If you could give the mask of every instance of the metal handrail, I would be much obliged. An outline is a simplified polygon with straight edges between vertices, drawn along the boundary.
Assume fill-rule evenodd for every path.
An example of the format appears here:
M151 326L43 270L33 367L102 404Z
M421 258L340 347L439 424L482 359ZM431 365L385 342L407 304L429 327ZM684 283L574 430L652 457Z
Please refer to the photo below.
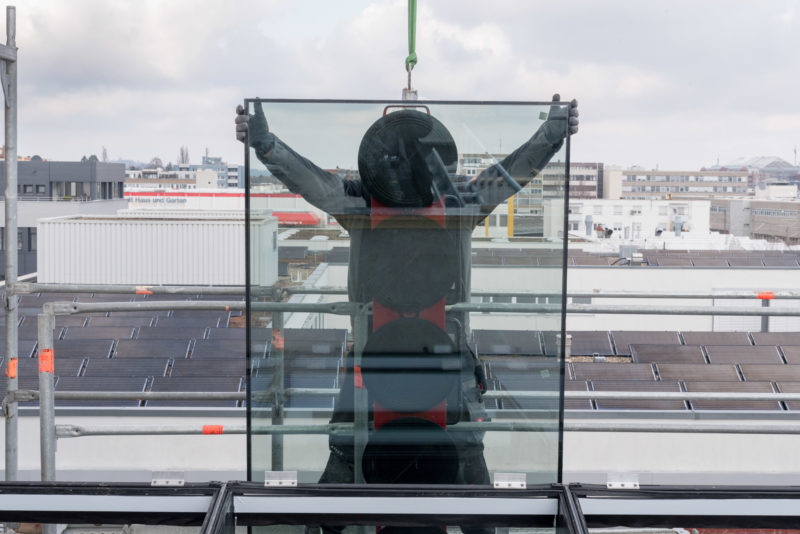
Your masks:
M39 353L50 351L50 369L39 370L40 430L43 480L55 480L55 456L56 428L54 414L55 393L53 387L52 351L55 316L79 314L103 311L154 311L170 309L195 310L243 310L247 304L242 301L150 301L146 300L135 302L48 302L43 305L43 313L39 315ZM669 307L566 304L567 313L718 315L800 316L800 309L779 309L763 307L770 302L765 299L759 307L674 306ZM354 365L359 365L367 326L366 317L372 313L372 305L348 302L310 303L296 302L251 302L251 310L273 312L273 336L276 328L282 340L283 312L305 312L349 315L354 318L356 346ZM281 427L282 431L268 431L272 436L273 469L282 469L283 444L282 435L288 432L300 431L283 424L283 401L290 394L337 394L329 391L319 392L284 389L280 387L266 393L266 398L272 402L272 428ZM561 304L510 303L472 303L464 302L445 307L450 311L473 312L548 313L561 313ZM585 398L664 399L708 399L725 400L715 392L708 396L678 392L566 392L565 397L573 399ZM369 423L365 411L353 424L357 457L365 446ZM555 397L556 392L506 392L494 391L486 393L491 398L511 397L524 398ZM726 400L796 400L789 394L734 394ZM475 424L481 426L476 431L505 429L510 424L521 430L517 423L493 423L461 423L461 428ZM115 392L89 392L92 399L110 399L115 397ZM732 298L760 298L759 294L738 291ZM124 286L135 293L152 292L152 288L139 286ZM533 295L529 292L487 292L493 295ZM779 292L780 298L799 298L797 293L788 291L783 293ZM163 286L158 291L184 292L183 288ZM27 289L49 290L57 288L31 285ZM217 295L229 292L232 288L221 288L214 291ZM615 297L630 297L633 293L615 292ZM19 401L12 394L6 404L14 405ZM145 398L144 393L133 393L132 398ZM197 294L199 288L191 288L184 291ZM358 467L355 474L357 480L362 479ZM58 398L71 398L62 394L68 392L59 392ZM676 299L675 292L663 296ZM76 400L81 392L71 392ZM357 396L356 403L367 402ZM591 294L596 297L604 296L600 292ZM695 298L709 298L707 293ZM279 347L277 356L283 356ZM774 291L767 299L775 297ZM342 288L331 288L338 292ZM777 395L788 395L785 399Z

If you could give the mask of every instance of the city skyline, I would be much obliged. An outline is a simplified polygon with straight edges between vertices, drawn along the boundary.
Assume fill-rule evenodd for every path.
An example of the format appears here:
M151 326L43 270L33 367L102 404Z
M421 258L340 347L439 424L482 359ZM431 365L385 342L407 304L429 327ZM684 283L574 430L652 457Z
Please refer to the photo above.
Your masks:
M594 2L574 0L556 5L499 1L487 9L483 2L420 1L417 35L418 63L412 79L422 98L434 100L547 100L555 92L580 101L581 131L573 142L573 159L619 165L693 170L747 156L778 156L794 164L800 135L800 98L796 90L800 77L791 56L800 46L797 0L774 2L766 9L751 2ZM224 3L84 0L69 3L25 0L17 2L17 44L19 48L19 153L55 160L75 160L107 150L110 159L176 161L181 146L187 146L192 161L199 161L206 149L232 163L243 163L243 150L233 137L234 107L246 97L281 98L397 99L406 80L402 62L407 52L406 0L286 3L277 1Z

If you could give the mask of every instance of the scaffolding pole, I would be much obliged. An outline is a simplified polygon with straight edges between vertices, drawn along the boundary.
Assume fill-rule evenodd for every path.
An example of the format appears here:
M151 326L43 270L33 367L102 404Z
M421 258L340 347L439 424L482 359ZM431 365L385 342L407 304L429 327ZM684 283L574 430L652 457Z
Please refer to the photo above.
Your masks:
M12 288L18 277L17 228L17 83L16 15L14 6L8 6L6 10L7 42L0 49L0 78L5 98L5 140L4 165L6 185L5 190L5 274L6 286L4 296L6 339L5 343L7 387L7 392L18 390L17 368L18 348L18 314L16 298ZM18 477L18 406L14 403L4 405L5 419L5 477L7 481L16 481Z

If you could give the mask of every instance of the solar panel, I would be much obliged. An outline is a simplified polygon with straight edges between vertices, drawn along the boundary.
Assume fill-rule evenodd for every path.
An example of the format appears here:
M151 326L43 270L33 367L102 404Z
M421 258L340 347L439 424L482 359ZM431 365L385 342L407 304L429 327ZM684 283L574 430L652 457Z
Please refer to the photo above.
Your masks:
M800 382L777 382L776 385L779 392L784 393L800 393ZM787 408L788 409L793 411L800 410L800 401L783 401Z
M88 317L81 315L70 315L66 316L55 316L55 325L58 327L82 327L86 325ZM25 321L37 322L37 316L27 316Z
M246 328L210 328L208 332L208 339L211 340L229 341L233 342L241 340L244 341L246 336Z
M272 404L268 399L262 396L267 393L271 387L272 383L272 375L251 375L250 378L252 395L262 397L253 401L253 407L270 407Z
M187 359L175 360L172 367L170 377L203 377L244 376L246 367L245 359L207 359Z
M720 256L697 256L692 258L692 262L695 267L722 267L726 268L730 266L729 265L726 259Z
M741 379L734 365L718 364L680 364L658 363L657 368L658 372L662 380L673 380L714 381L736 381Z
M800 346L800 332L752 332L751 335L756 345L795 345Z
M346 340L347 331L343 329L284 329L284 352L287 354L291 353L295 354L316 355L330 354L339 355L343 353Z
M18 306L20 308L37 308L41 313L42 307L45 303L59 301L66 301L70 302L74 300L73 296L58 294L46 294L42 295L20 295Z
M765 267L784 267L797 268L798 264L796 255L790 254L792 255L770 256L765 255L763 258L763 263Z
M560 331L541 331L541 335L544 351L544 355L550 357L558 357L561 353L561 348Z
M190 342L187 340L150 340L134 339L132 340L120 340L117 342L113 356L115 358L163 358L182 359L187 357Z
M210 327L217 328L221 320L224 318L216 316L215 317L205 316L184 316L176 317L159 317L152 327L163 328L181 328L190 327L199 328Z
M474 339L477 346L477 350L480 355L512 355L539 356L543 355L541 342L537 331L515 330L473 330Z
M154 316L146 316L132 317L125 314L119 314L109 317L91 317L89 321L89 326L94 327L129 327L131 328L145 326L150 326L154 321Z
M571 258L575 266L608 266L610 262L608 257L597 257L585 255L576 255Z
M83 340L102 339L131 339L135 329L132 327L96 327L88 326L83 328L71 327L66 329L63 339Z
M630 347L632 360L635 362L646 363L683 363L704 364L706 361L701 348L697 346L666 344L667 345L651 344L632 344Z
M679 381L625 380L591 381L594 391L603 392L681 392ZM685 402L681 400L650 400L596 399L595 402L598 410L687 410Z
M587 399L565 399L564 406L566 410L591 410L592 406L591 401ZM577 381L567 380L565 383L565 391L588 391L588 383L585 381Z
M502 256L502 264L512 266L534 266L539 265L538 258L534 256Z
M571 365L573 371L571 376L576 380L655 380L651 364L639 363L603 363L581 362L573 362Z
M507 409L558 410L559 404L559 375L556 368L555 372L545 369L522 371L514 369L493 367L492 374L498 382L498 389L509 391L531 391L550 392L554 396L542 398L504 397L500 399L501 407Z
M680 344L681 342L677 332L665 331L612 331L611 334L618 355L630 355L630 350L629 345L634 344Z
M109 358L113 344L113 340L102 340L74 339L72 340L54 340L53 345L55 358L86 358L90 357L95 358Z
M658 266L667 267L692 267L693 265L691 259L687 257L657 256Z
M200 327L170 328L146 327L141 327L138 331L137 339L154 340L167 340L171 339L176 340L187 340L192 338L197 339L205 339L206 332L206 328Z
M303 372L301 373L291 373L286 376L286 387L291 388L337 388L336 381L337 377L336 373L310 372ZM288 408L311 409L332 409L336 395L298 395L290 396L285 405Z
M84 303L95 303L118 302L133 302L133 295L127 293L125 294L96 294L89 296L84 296L76 298L76 301Z
M788 345L784 345L780 347L780 349L785 357L786 363L791 364L800 364L800 346Z
M706 392L774 393L773 388L769 382L714 382L708 381L704 382L686 381L685 385L687 392ZM698 400L694 399L690 401L694 410L781 410L780 404L776 401L717 400Z
M686 345L752 345L747 332L689 332L683 331L682 336Z
M36 341L38 337L38 326L35 320L31 321L27 320L18 326L18 339L23 340L31 340ZM61 334L63 330L62 326L54 328L54 339L58 338ZM0 339L6 339L6 330L4 325L0 327Z
M571 339L571 354L574 356L590 356L595 355L608 356L615 355L612 347L608 331L570 331Z
M243 382L242 377L223 376L214 378L200 377L154 377L150 390L156 392L239 392ZM153 400L147 400L146 407L176 407L180 406L203 407L236 407L238 401L230 400L221 401L209 400L181 401Z
M32 340L18 340L17 355L20 359L33 357L35 355L34 351L37 345L36 341ZM5 356L5 343L0 343L0 362L2 362ZM0 383L5 380L0 379Z
M724 346L710 345L705 347L709 358L710 363L743 363L754 364L758 363L769 364L782 364L783 362L778 351L777 347L764 345L758 346Z
M224 358L237 358L246 359L246 340L242 338L234 341L226 340L216 340L212 339L206 340L197 340L192 350L191 359Z
M800 365L788 365L754 364L740 365L745 380L750 381L795 382L800 381Z
M84 362L84 358L62 358L54 357L55 374L58 376L77 376ZM18 361L18 376L38 377L39 371L39 365L38 358L20 358ZM0 381L5 382L5 379Z
M106 377L133 376L137 377L150 376L163 376L167 367L168 359L164 358L114 358L108 359L90 358L86 366L83 376L90 377Z
M90 377L60 376L55 387L55 391L80 391L87 392L98 391L143 392L146 382L146 377L130 377L126 376L112 377ZM139 406L139 400L56 400L56 406L98 406L131 407Z

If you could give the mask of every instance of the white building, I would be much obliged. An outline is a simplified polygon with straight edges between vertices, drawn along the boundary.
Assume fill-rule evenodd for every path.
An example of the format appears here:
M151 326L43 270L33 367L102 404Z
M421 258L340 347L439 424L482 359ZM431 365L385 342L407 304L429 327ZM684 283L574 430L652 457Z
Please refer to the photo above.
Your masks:
M569 234L591 238L599 236L598 231L602 228L603 232L602 237L617 240L629 240L638 241L651 237L655 237L664 232L691 232L701 235L710 233L710 200L641 200L571 199L569 206ZM544 237L555 238L563 236L563 199L546 199L544 210Z

